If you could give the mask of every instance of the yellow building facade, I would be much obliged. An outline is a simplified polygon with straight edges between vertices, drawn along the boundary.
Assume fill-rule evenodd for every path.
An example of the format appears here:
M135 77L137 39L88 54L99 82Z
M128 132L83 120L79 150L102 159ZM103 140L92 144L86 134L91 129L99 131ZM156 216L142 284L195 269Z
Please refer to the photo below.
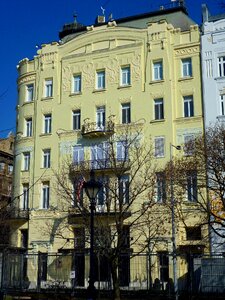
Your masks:
M14 197L21 212L21 217L12 221L11 244L16 247L27 248L30 253L42 252L47 253L57 252L66 242L54 234L54 219L67 218L69 205L62 207L61 197L57 192L55 175L62 165L63 158L84 159L91 160L91 152L89 148L100 141L107 141L108 135L100 135L110 129L117 130L118 126L126 127L132 124L142 123L144 143L153 143L155 162L159 168L164 166L177 152L175 145L183 145L194 136L203 132L203 126L200 65L200 37L199 28L188 17L183 7L180 7L148 14L100 23L85 27L77 25L63 28L60 41L42 45L32 60L26 58L19 62L17 121L17 129L15 153ZM206 234L205 229L201 228L200 238L194 242L181 222L177 222L176 236L177 248L187 249L191 245L199 245L203 248L207 244L202 239ZM172 252L171 231L169 235L154 237L154 243L158 244L154 250ZM184 206L196 217L195 204L191 196L187 195ZM192 229L198 221L189 216L186 225ZM186 272L186 263L181 260L178 277ZM162 202L159 198L158 213L162 210ZM65 227L65 236L71 237L70 231ZM154 277L160 277L156 268ZM155 192L161 194L159 185ZM64 248L71 247L70 240ZM86 147L84 153L81 147Z

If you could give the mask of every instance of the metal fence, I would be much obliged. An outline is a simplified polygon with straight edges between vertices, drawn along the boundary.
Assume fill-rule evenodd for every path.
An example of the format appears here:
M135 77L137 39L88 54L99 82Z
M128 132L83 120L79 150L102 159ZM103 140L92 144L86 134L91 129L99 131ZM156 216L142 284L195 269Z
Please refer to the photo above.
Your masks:
M0 253L0 277L1 291L5 293L9 293L16 290L21 292L30 291L40 292L47 291L51 291L55 292L60 291L71 293L72 291L85 290L88 284L89 270L89 255L85 253L53 254L41 253L29 254L8 252ZM174 290L173 281L173 256L167 253L161 252L162 253L141 254L135 255L127 254L121 255L119 260L118 275L121 291L145 291L157 293L173 294ZM225 293L225 258L221 255L211 257L204 255L183 254L176 257L177 261L178 286L179 294L186 293L190 294L209 293ZM113 286L110 269L107 257L95 255L95 285L98 290L112 290Z

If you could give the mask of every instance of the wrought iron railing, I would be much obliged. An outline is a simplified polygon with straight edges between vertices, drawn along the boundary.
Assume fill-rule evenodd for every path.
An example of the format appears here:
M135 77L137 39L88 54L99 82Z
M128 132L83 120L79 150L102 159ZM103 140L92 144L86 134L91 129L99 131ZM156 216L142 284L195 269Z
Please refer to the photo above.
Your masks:
M84 135L90 133L113 133L114 131L114 123L111 121L109 121L104 124L100 124L96 122L85 122L82 127L82 134Z

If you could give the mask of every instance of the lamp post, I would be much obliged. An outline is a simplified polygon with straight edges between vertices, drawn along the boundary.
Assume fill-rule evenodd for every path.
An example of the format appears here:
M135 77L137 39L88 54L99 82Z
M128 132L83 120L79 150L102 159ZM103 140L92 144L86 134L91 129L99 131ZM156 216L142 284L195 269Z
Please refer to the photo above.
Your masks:
M175 209L173 184L173 169L172 152L172 148L174 148L177 150L181 150L181 146L176 146L170 143L170 177L171 197L171 211L172 217L172 243L173 263L173 273L174 287L175 299L178 300L178 288L177 269L177 259L176 252L177 248L176 241L176 232L175 213Z
M95 180L94 172L95 171L91 170L90 175L90 180L86 182L84 182L83 186L88 197L90 201L90 259L89 280L89 284L87 289L88 293L88 299L93 300L96 298L96 290L94 284L94 214L96 203L96 197L98 193L102 186L103 185L99 182Z

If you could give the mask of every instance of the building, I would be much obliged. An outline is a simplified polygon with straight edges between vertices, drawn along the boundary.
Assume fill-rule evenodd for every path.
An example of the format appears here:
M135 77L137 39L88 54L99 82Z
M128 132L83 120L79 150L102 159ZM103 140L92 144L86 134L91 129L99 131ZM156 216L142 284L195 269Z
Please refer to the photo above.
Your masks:
M10 212L8 208L11 202L11 198L13 174L13 158L14 140L14 136L10 134L9 137L0 139L0 203L1 207L0 212L0 240L1 238L0 247L4 247L9 246L9 227L6 221L8 218Z
M69 251L74 247L84 250L89 247L84 237L87 230L82 225L79 207L76 202L62 205L63 197L59 193L60 184L56 180L57 171L62 167L63 160L68 160L74 174L84 165L87 171L94 167L100 173L106 169L106 164L95 167L96 157L107 162L102 152L103 146L112 136L116 137L116 152L115 163L127 156L122 142L124 135L120 133L130 127L133 131L142 126L142 142L153 146L155 159L159 168L163 166L177 153L176 145L183 145L203 130L201 86L200 45L200 35L198 26L189 18L184 6L174 8L116 20L105 21L104 16L98 17L96 23L90 26L84 26L76 22L65 26L60 33L60 41L42 45L33 60L23 59L18 66L18 89L19 93L17 111L18 122L15 151L15 164L14 197L18 197L17 206L21 211L29 212L29 218L21 218L13 224L13 234L10 239L13 246L24 248L23 241L27 240L26 249L29 253L40 253L43 264L43 269L47 270L46 254L61 251ZM162 232L148 241L150 248L154 243L154 251L161 257L155 256L153 280L158 277L166 284L172 275L172 258L163 260L164 255L179 249L188 253L197 251L202 253L207 244L204 239L208 230L197 225L200 219L193 194L196 182L196 175L193 171L187 178L187 192L184 196L184 205L189 212L185 227L183 223L175 218L176 225L176 250L172 245L171 217L169 212L166 234ZM156 173L156 199L156 219L166 211L163 207L164 195L164 177ZM82 256L75 264L76 274L80 271L78 285L87 286L87 260ZM131 250L130 241L136 239L129 230L129 225L132 221L132 210L126 218L125 238L122 243L124 249L135 252L135 245ZM122 285L127 286L134 284L135 278L130 272L131 264L127 255L122 263L125 276ZM124 203L129 204L128 189L130 172L128 168L119 184L119 190L123 191ZM188 271L188 261L180 259L178 277L185 277ZM104 197L99 197L95 219L99 219L104 213ZM61 239L56 233L62 220L69 220L61 234ZM114 168L107 168L109 177ZM48 280L47 272L43 277L43 282ZM145 276L144 265L141 277ZM184 148L179 155L186 154ZM110 215L112 225L115 219ZM146 199L138 199L143 204ZM100 264L105 267L104 260ZM27 274L30 279L33 274Z
M204 103L204 119L206 128L217 124L220 126L224 124L225 116L225 108L224 104L225 98L225 55L224 48L225 26L225 14L211 16L209 11L206 5L202 5L202 13L203 19L201 40L202 64L203 97ZM218 224L213 224L214 229L211 232L211 251L214 253L219 253L224 252L225 248L224 249L223 239L220 235L224 235L224 229ZM220 208L218 212L221 216L221 203L216 205ZM211 198L215 203L215 196ZM216 199L219 203L222 200ZM218 234L214 233L218 230Z

